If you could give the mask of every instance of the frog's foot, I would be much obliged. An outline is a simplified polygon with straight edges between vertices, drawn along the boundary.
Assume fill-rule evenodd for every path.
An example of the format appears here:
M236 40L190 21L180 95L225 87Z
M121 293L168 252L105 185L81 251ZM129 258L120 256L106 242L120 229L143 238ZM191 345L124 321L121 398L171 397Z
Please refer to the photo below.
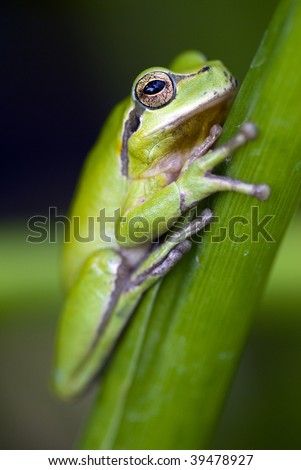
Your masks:
M143 285L143 291L150 287L157 280L168 272L182 257L187 251L191 248L192 244L189 238L209 224L212 219L212 213L209 209L205 209L199 216L182 228L174 233L169 234L165 241L154 250L150 254L146 260L141 264L137 271L132 275L127 287L127 290L136 289Z
M182 211L191 207L197 204L197 202L213 193L221 191L231 191L241 193L255 197L260 200L267 200L271 192L269 186L262 184L256 185L212 174L213 168L223 161L234 151L249 141L255 139L257 135L257 129L255 125L251 123L244 123L237 134L228 142L213 150L209 150L206 154L196 160L186 170L182 176L182 180L185 184L178 184L183 202L182 207ZM200 183L200 190L198 194L197 186L197 179L195 179L198 172L198 180ZM194 187L188 185L190 181L194 181Z
M235 150L243 145L247 142L256 138L258 133L256 126L252 123L244 123L237 134L229 141L227 143L207 154L200 160L200 165L205 171L205 177L210 180L210 185L214 192L217 191L232 191L252 196L260 200L265 200L269 198L270 194L270 189L268 185L264 184L251 184L221 176L214 175L210 172L217 164L224 160Z

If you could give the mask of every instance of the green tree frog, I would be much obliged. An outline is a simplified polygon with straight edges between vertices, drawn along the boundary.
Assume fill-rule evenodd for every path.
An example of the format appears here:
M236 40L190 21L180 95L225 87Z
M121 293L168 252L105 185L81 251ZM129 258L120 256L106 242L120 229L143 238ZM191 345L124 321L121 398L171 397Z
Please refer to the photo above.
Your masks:
M249 123L242 125L237 135L226 144L212 149L222 130L222 126L237 88L237 82L221 61L207 61L202 54L191 51L180 55L169 69L156 67L145 70L134 81L131 96L116 107L108 119L95 146L90 153L84 167L71 211L69 238L64 245L63 266L65 283L68 291L58 330L54 376L55 388L62 397L72 397L80 393L101 369L130 318L143 293L170 270L191 246L190 237L210 222L212 214L208 209L191 219L191 211L201 200L218 191L235 191L263 200L269 197L269 186L251 184L212 174L213 168L228 157L231 152L256 136L256 127ZM183 224L174 224L180 218Z

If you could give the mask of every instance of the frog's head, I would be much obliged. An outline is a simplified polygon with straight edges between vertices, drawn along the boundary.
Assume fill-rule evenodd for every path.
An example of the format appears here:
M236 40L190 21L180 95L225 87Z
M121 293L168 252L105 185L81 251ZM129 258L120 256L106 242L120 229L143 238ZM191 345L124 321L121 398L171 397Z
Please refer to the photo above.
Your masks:
M129 169L132 174L144 174L157 166L162 159L169 159L174 156L179 166L179 158L184 163L196 146L200 145L208 135L211 127L215 124L223 124L230 103L237 90L238 84L236 80L220 61L203 61L201 67L194 71L186 74L174 73L166 68L150 68L140 74L135 81L132 90L132 97L133 107L131 113L131 118L134 125L128 139Z

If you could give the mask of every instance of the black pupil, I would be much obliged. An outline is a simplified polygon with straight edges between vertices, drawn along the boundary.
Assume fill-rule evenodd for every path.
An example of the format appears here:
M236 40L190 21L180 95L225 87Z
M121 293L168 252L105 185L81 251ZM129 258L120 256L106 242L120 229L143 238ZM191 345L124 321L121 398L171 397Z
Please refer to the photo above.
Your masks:
M152 80L144 87L143 92L143 93L148 95L152 95L156 94L160 92L164 89L165 85L165 81L161 80Z

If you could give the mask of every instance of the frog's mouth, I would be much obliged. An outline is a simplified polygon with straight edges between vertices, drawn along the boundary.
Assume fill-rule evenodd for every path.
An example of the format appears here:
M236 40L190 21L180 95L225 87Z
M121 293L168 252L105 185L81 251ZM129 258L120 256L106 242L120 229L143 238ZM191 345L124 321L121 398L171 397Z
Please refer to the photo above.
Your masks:
M224 114L228 111L233 99L237 92L237 88L231 85L231 88L225 89L223 93L214 92L213 97L206 102L207 103L202 103L197 107L185 113L180 117L169 123L164 123L164 125L170 125L173 127L177 127L186 122L198 116L203 116L203 120L207 113L211 114L210 111L211 111L215 114L221 113L222 117L222 123L226 119ZM157 132L156 128L153 132ZM207 94L205 91L203 95Z

